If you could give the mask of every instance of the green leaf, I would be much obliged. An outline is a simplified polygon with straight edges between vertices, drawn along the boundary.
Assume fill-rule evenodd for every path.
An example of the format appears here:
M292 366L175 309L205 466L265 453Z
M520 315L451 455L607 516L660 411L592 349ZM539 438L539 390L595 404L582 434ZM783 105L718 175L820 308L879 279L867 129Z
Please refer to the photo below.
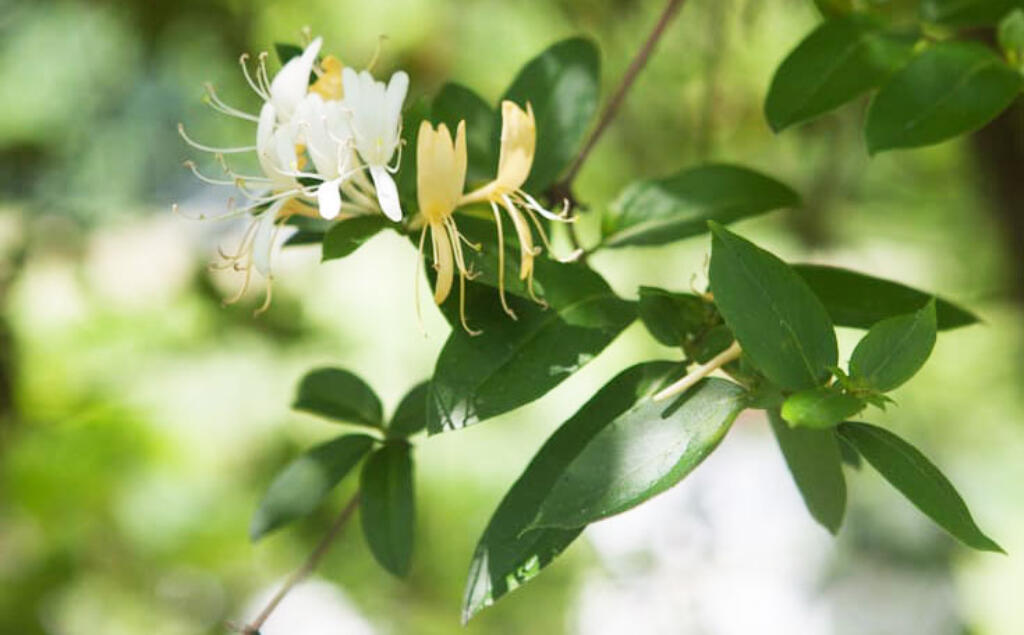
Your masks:
M718 445L745 404L745 390L739 386L726 380L711 378L702 381L670 404L653 402L646 394L624 413L595 413L602 427L593 428L585 446L567 466L548 492L531 527L575 528L626 511L677 484L704 460Z
M791 267L800 275L822 301L836 325L865 329L884 319L912 312L925 304L933 295L912 288L899 283L836 267L807 264L795 264ZM938 330L947 330L975 323L980 320L974 314L948 301L938 299L936 305Z
M359 377L348 371L336 368L321 368L309 372L301 381L293 408L335 420L378 428L382 427L383 419L381 402L373 390Z
M431 118L431 104L426 98L420 97L404 110L402 117L402 138L405 143L402 155L400 168L395 178L403 210L403 214L406 219L413 218L418 210L417 185L417 145L420 123Z
M572 461L584 448L591 437L606 424L609 419L627 411L641 399L651 395L679 365L668 362L654 362L634 366L620 373L600 390L547 440L502 500L488 524L474 552L464 597L462 617L464 623L479 611L533 578L569 545L580 533L582 529L547 529L527 530L549 491Z
M886 319L873 326L857 345L850 358L850 374L852 379L875 391L888 392L905 383L922 367L930 355L936 340L937 323L935 301L930 301L925 307L915 313Z
M444 123L454 133L460 121L466 121L467 149L468 156L467 167L467 179L469 183L477 183L491 180L496 176L500 131L500 119L498 113L482 98L467 87L454 83L446 83L434 99L431 106L431 117L437 123Z
M314 447L289 464L275 477L251 521L249 532L251 539L255 541L271 531L312 512L333 488L359 461L372 447L373 439L367 435L355 434L342 436Z
M1006 553L998 544L984 534L976 524L963 500L949 481L919 450L889 431L871 424L848 422L839 427L839 434L856 448L859 454L914 505L957 539L974 549Z
M830 428L858 413L865 407L864 401L833 386L815 388L798 392L788 397L783 404L781 410L782 417L793 426L816 428Z
M712 250L709 278L716 305L749 359L768 379L784 389L800 390L821 385L831 374L830 369L836 365L838 356L835 332L825 308L803 280L777 257L712 222Z
M599 96L600 56L595 44L586 38L571 38L556 43L526 64L521 70L503 97L524 107L527 102L531 103L536 118L537 130L536 153L531 172L523 189L540 193L550 186L570 164L581 145L597 109Z
M891 33L874 21L857 14L823 22L787 56L776 72L766 98L765 111L769 123L776 133L794 124L810 120L848 102L883 83L887 77L909 59L916 38L912 35Z
M873 154L884 150L931 145L980 128L1008 107L1021 90L1021 77L987 47L971 42L947 41L933 45L912 60L883 86L873 101L868 112L865 130L869 151Z
M582 263L566 263L555 260L546 253L534 259L534 281L532 295L528 283L520 277L520 246L509 221L506 217L503 221L505 245L505 287L506 293L530 300L535 297L555 308L574 303L584 296L608 291L607 283L594 271ZM497 228L493 218L481 218L460 214L457 220L458 229L465 238L480 249L463 248L466 266L474 272L473 282L492 287L491 300L496 300L499 275ZM475 305L467 302L467 309L471 325L474 319ZM446 306L452 307L456 302L450 302ZM428 261L430 254L424 254Z
M999 19L1014 8L1024 7L1024 0L922 0L921 7L921 16L923 20L954 27L974 27L997 24Z
M642 286L639 290L639 301L638 305L639 315L645 326L654 338L665 346L682 347L695 335L704 328L713 324L715 318L713 305L696 295L687 293L674 293L658 288Z
M400 402L392 418L387 430L389 436L410 437L424 429L426 425L426 406L429 382L424 381L410 390Z
M611 212L603 218L603 247L619 247L633 245L658 245L705 233L708 220L714 220L726 224L776 209L800 205L799 196L787 186L769 177L743 167L723 164L710 164L684 170L665 178L641 181L629 185L612 205Z
M282 66L293 58L301 55L303 51L303 48L297 45L288 43L275 43L274 47L279 60Z
M833 534L837 533L842 523L846 504L846 486L841 466L841 457L835 429L792 428L787 425L778 411L768 410L768 418L792 477L812 517Z
M404 577L408 573L413 545L414 514L413 469L410 445L404 441L389 440L385 445L370 456L363 467L360 484L360 516L364 536L375 558L381 566L396 576Z
M336 222L327 232L323 240L323 250L322 261L342 258L348 256L383 229L390 227L391 223L381 214L358 216Z
M507 300L519 319L513 320L501 309L495 288L471 282L466 287L470 326L484 332L472 337L459 327L453 329L438 358L429 393L427 412L428 429L431 434L464 427L517 408L544 395L599 354L636 316L635 304L618 298L595 271L568 265L559 278L545 277L545 288L550 305L547 309L511 294Z

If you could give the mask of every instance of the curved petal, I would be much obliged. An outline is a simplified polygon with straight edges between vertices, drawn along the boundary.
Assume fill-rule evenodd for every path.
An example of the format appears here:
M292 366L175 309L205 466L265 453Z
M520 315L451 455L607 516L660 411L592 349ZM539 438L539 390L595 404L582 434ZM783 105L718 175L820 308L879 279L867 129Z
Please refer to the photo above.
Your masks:
M322 38L318 37L309 44L300 56L292 58L284 65L271 82L270 91L270 97L282 118L286 120L291 118L300 102L307 92L310 74L314 63L322 45Z
M402 211L396 185L393 179L384 166L376 165L371 165L369 168L380 205L383 212L389 219L396 222L401 221L402 217Z
M341 207L341 199L339 189L341 178L330 181L326 181L318 188L317 193L320 214L324 219L331 220L339 215Z
M268 278L271 274L271 253L274 245L275 227L275 221L278 213L288 199L283 199L276 202L257 219L257 225L252 244L252 255L253 265L260 274Z

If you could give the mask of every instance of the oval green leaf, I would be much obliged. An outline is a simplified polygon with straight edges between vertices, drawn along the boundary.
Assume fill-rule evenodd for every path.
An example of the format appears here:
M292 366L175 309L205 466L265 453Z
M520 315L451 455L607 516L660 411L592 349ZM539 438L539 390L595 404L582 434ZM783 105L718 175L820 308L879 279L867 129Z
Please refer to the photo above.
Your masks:
M956 41L948 41L933 45L912 60L883 86L873 101L868 112L865 131L869 152L873 154L884 150L931 145L980 128L1009 106L1022 89L1021 76L989 49L977 43Z
M825 21L801 42L784 60L774 75L765 103L765 113L770 126L777 132L794 124L810 120L848 102L883 83L887 77L909 59L916 38L912 35L891 33L874 21L857 14Z
M673 347L684 347L691 338L706 328L714 325L716 320L713 305L695 294L685 293L676 293L653 287L640 287L638 307L639 315L645 326L652 336L663 345Z
M835 325L867 329L884 319L913 312L926 303L933 295L911 288L900 283L837 267L807 264L795 264L791 267L804 279L826 307ZM937 326L939 330L948 330L979 322L979 318L970 312L946 300L936 299Z
M803 280L777 257L712 222L712 250L709 278L716 305L750 361L771 381L784 389L800 390L821 385L831 374L830 369L836 366L838 355L835 332L825 308Z
M833 386L815 388L798 392L788 397L782 405L781 416L792 426L815 428L830 428L860 412L866 405L864 401Z
M849 422L838 426L839 434L856 448L859 454L914 505L953 536L968 546L983 551L1005 552L1000 546L982 532L975 522L967 506L951 483L920 451L896 435L882 428L864 423Z
M301 381L293 408L338 421L380 428L383 422L382 405L375 392L362 379L350 372L339 368L320 368L309 372Z
M354 252L377 233L391 225L381 213L372 215L358 216L337 222L328 230L323 239L322 261L326 261L345 257Z
M745 404L745 390L734 383L710 377L702 381L670 404L657 403L645 397L623 413L598 413L601 423L586 440L586 445L566 467L545 498L531 527L575 528L626 511L677 484L702 462L718 445Z
M271 531L312 512L333 488L359 461L372 447L373 439L367 435L356 434L342 436L314 447L286 466L275 478L271 484L251 522L249 531L250 537L254 541Z
M503 97L524 107L527 102L531 104L536 118L537 132L536 153L529 177L524 187L528 191L540 193L553 184L573 159L591 125L599 101L600 55L595 43L585 38L571 38L554 44L526 64L521 70Z
M850 375L853 380L872 390L883 392L891 391L909 380L924 364L930 355L936 341L937 322L935 301L930 301L924 308L912 314L886 319L873 326L857 345L850 358Z
M513 321L502 309L492 288L470 283L467 287L467 304L473 308L470 324L484 332L472 337L456 326L440 353L429 392L427 418L430 434L461 428L507 412L541 397L582 367L597 355L636 318L635 305L617 297L610 289L581 297L577 301L545 309L531 302L510 295L508 302L519 318Z
M463 623L504 595L529 581L558 556L581 533L581 529L545 529L527 530L549 491L572 461L584 448L587 442L607 421L632 408L639 400L648 398L680 367L677 363L653 362L634 366L620 373L600 390L547 440L502 500L488 524L474 552L464 597L462 613Z
M405 395L399 404L386 430L389 436L408 437L418 433L426 427L426 405L429 385L429 381L424 381L413 388Z
M815 520L833 534L839 532L845 512L847 491L841 464L842 460L835 429L793 428L789 427L777 410L768 410L768 418L788 468L809 512Z
M403 577L408 573L413 546L414 512L413 469L410 446L407 442L391 440L371 455L363 467L360 484L360 516L364 536L377 562L392 574Z
M713 220L725 224L780 208L792 207L800 204L799 196L789 187L765 175L740 166L721 164L711 164L685 170L664 178L642 181L631 184L620 194L603 220L603 246L658 245L706 233L708 220Z

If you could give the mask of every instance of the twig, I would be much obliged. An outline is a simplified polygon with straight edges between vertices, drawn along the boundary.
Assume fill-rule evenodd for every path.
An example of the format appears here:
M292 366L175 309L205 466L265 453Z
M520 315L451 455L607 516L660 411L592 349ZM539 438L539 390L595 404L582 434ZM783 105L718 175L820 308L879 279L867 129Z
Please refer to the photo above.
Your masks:
M653 396L653 401L662 401L683 393L702 379L716 370L740 357L742 351L738 342L734 341L731 346L706 363L699 366L684 377Z
M626 71L615 91L603 110L598 123L556 189L564 192L568 192L579 171L600 138L616 115L626 95L649 59L655 46L674 17L686 0L669 0L658 21Z
M359 492L356 492L342 510L327 533L321 540L300 568L290 576L257 617L239 631L244 635L259 635L259 630L284 598L295 585L312 573L329 550L332 544L339 535L358 506L359 500Z

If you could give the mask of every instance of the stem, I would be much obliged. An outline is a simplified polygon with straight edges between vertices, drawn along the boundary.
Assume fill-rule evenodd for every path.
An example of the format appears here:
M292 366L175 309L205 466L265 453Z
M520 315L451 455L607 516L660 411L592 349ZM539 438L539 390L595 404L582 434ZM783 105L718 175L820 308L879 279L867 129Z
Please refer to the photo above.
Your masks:
M344 527L357 508L360 499L359 492L356 492L342 510L327 533L321 540L300 568L295 570L256 618L240 630L243 635L259 635L259 630L284 598L295 585L312 573L327 553L335 539L339 536Z
M568 192L579 171L600 138L616 115L626 95L649 59L655 46L674 17L686 0L669 0L653 29L627 69L617 88L603 110L597 125L583 147L570 166L558 189Z
M662 401L683 393L699 381L716 370L740 357L742 351L738 342L734 341L731 346L704 364L700 365L684 377L653 396L653 401Z

